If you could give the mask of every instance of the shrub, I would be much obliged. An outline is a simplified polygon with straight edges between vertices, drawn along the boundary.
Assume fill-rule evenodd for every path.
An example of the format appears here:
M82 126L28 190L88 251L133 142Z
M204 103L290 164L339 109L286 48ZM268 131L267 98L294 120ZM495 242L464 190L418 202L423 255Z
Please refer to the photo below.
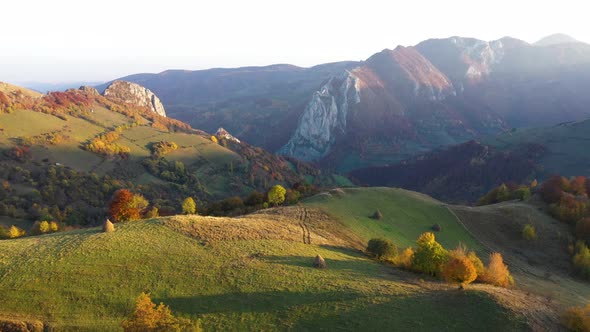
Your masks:
M465 256L461 257L452 258L445 263L442 271L442 275L445 280L449 282L464 284L468 284L472 282L477 278L477 274L476 269L474 265L470 259Z
M522 201L527 199L531 196L531 192L529 187L527 186L519 186L513 193L513 197L514 199L518 199Z
M438 224L434 224L431 228L433 231L440 232L442 230L442 226L441 228L440 224L436 223Z
M188 330L197 331L201 331L200 322L193 323L189 320L181 318L174 317L169 307L161 303L157 307L152 301L149 294L143 293L136 299L135 309L132 316L121 323L124 331L131 331L135 332L144 331L184 331Z
M536 239L537 237L535 227L531 224L526 224L523 229L522 234L523 238L526 240L531 241Z
M393 264L398 267L400 267L406 269L411 269L412 267L413 258L414 254L414 250L410 247L409 247L405 249L400 253L393 258Z
M217 144L218 142L218 140L216 136L212 135L210 139L211 139L211 141Z
M478 277L479 278L483 275L485 270L483 262L481 260L474 251L470 251L467 256L474 266Z
M59 226L57 222L53 221L50 221L49 224L49 231L53 233L53 232L57 232L59 230Z
M195 202L193 198L192 197L188 197L184 199L182 203L182 213L185 214L196 214L197 210L197 207Z
M375 238L368 241L367 252L372 256L378 259L384 259L382 260L390 259L394 259L397 255L397 247L390 241L386 239L380 238Z
M290 205L296 204L300 199L301 197L301 193L298 191L292 189L288 189L285 196L285 202Z
M417 241L417 248L413 258L413 268L417 270L434 276L440 273L443 265L448 260L448 252L436 241L434 233L426 232L419 237Z
M155 206L150 209L144 214L144 217L149 219L154 218L160 217L159 216L159 209Z
M14 225L13 225L9 228L8 233L8 237L12 239L22 237L27 233L22 229Z
M590 330L590 303L584 307L575 307L567 309L562 316L562 322L565 326L567 328L572 331L589 332Z
M272 187L268 193L268 202L276 206L283 203L285 200L286 189L280 185L276 185Z
M503 263L503 259L501 253L491 253L490 256L490 260L488 265L485 269L484 273L481 278L482 281L496 286L503 287L507 287L514 284L513 278L510 274L507 266Z

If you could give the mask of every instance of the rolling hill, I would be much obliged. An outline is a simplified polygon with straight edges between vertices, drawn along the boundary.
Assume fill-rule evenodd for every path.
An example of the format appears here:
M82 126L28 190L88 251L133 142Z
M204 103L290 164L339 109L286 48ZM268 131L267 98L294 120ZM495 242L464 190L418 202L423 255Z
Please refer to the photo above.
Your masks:
M116 232L104 233L96 228L11 240L0 241L0 320L19 320L61 330L117 330L121 320L131 311L134 299L140 292L150 291L155 301L167 303L176 315L201 320L204 330L263 329L267 330L352 329L410 329L422 331L464 331L484 328L507 330L559 329L555 312L563 304L558 296L553 303L531 292L474 284L464 291L432 279L383 265L367 258L359 250L373 234L381 234L402 245L413 243L416 234L428 229L435 219L444 226L437 236L448 247L465 241L481 252L487 251L487 238L469 228L484 219L477 216L461 215L461 219L453 219L453 213L460 214L461 207L454 207L452 212L435 200L417 193L385 188L335 190L310 199L300 206L272 209L237 218L177 216L116 224ZM328 269L314 269L310 264L318 253L326 259ZM378 208L383 212L384 220L368 219L365 214ZM503 242L493 244L507 256L514 250ZM526 287L520 269L513 268L519 287ZM490 225L495 232L511 234L510 230ZM542 277L531 275L529 279L548 285ZM351 216L341 211L343 205L356 212ZM374 203L369 209L356 209L367 201ZM588 284L574 284L583 292L588 292ZM366 223L385 223L383 226L367 227ZM528 267L529 263L522 259L518 266ZM507 223L515 220L504 214ZM539 223L551 222L542 218Z
M0 215L9 217L15 222L25 219L34 220L44 215L49 215L69 225L97 224L106 216L106 208L113 192L120 188L128 188L142 194L164 214L179 213L180 202L189 195L197 199L200 208L212 201L232 196L246 196L254 190L264 191L278 182L290 186L296 183L324 184L343 179L322 174L312 166L273 155L260 148L208 134L179 121L162 116L165 112L151 92L137 85L114 83L103 97L95 89L86 87L41 95L12 87L0 93L0 176L3 180L0 192Z

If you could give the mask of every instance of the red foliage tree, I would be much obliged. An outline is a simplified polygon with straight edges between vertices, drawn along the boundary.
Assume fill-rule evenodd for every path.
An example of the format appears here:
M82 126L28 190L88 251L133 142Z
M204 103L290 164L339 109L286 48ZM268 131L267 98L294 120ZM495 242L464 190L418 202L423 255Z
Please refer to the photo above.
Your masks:
M111 201L109 209L112 220L116 222L131 220L139 218L139 211L132 207L132 203L134 195L133 193L126 189L120 189L115 192Z
M577 195L586 195L587 193L586 186L587 178L584 176L578 176L576 177L570 181L570 190L572 194Z
M542 196L544 201L549 204L558 202L561 198L564 191L564 187L565 185L564 180L567 181L567 179L557 175L553 176L543 183L541 191ZM569 181L568 184L569 187Z

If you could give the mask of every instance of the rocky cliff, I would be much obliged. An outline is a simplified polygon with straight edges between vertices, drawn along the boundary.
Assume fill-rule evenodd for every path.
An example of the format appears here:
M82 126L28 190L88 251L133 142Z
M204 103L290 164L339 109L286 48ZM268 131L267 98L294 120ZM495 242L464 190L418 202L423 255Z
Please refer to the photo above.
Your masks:
M104 96L111 99L130 104L146 107L153 112L165 117L167 116L163 105L158 97L150 90L138 84L124 81L115 81L107 87L104 92Z
M216 131L215 136L219 138L223 138L229 141L232 141L237 143L241 143L241 141L232 135L226 130L223 128L221 127Z
M311 100L306 107L295 132L289 141L279 152L283 154L306 160L317 160L329 153L338 136L344 135L347 127L347 118L349 107L360 102L359 88L357 78L347 71L343 76L332 78L313 94Z

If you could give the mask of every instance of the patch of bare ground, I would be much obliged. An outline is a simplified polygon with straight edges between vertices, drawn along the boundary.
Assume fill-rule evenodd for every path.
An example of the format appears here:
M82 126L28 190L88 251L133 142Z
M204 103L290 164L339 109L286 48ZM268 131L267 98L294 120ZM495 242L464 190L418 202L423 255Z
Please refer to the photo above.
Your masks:
M256 213L236 218L220 217L185 216L175 216L164 220L165 225L188 236L210 243L221 241L254 240L277 240L299 242L307 244L326 245L359 249L363 249L362 242L351 234L339 227L339 223L317 209L306 208L298 206L270 209L263 210Z
M590 284L575 278L572 273L571 264L571 258L567 250L568 238L570 231L568 226L550 217L538 207L518 202L504 202L504 203L479 207L449 206L450 210L456 215L460 223L489 251L501 252L515 279L517 287L527 292L537 294L563 307L577 305L585 305L590 297ZM525 240L522 235L523 226L527 224L534 225L537 235L537 240Z

